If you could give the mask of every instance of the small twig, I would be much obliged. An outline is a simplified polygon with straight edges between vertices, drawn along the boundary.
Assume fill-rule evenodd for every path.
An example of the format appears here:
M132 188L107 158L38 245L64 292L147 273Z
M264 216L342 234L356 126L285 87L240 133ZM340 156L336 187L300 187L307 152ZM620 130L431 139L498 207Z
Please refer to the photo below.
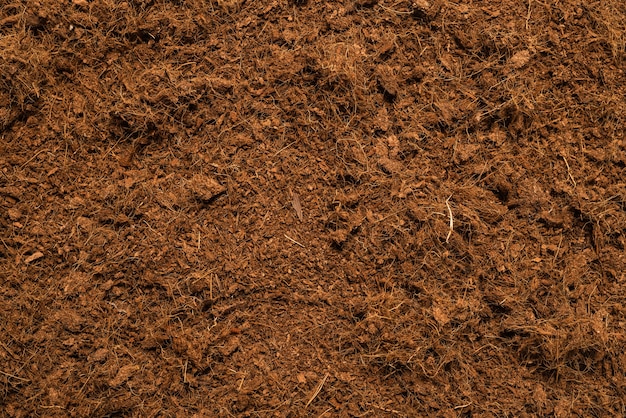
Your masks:
M274 157L275 157L283 151L291 146L297 142L298 141L294 141L292 142L280 149L275 153L271 156Z
M563 236L561 236L560 239L558 246L553 259L553 264L554 266L556 262L559 254L560 248L561 250L561 245L563 241Z
M445 202L448 211L449 219L449 231L446 238L446 243L448 243L452 233L453 232L454 224L453 216L449 202L449 201L452 196L448 197Z
M292 205L298 217L301 222L303 221L303 214L301 202L298 194L290 190L290 192L292 199Z
M326 374L325 375L319 384L309 400L305 406L305 408L309 408L308 407L314 400L317 397L326 381L329 376L330 375Z
M103 160L123 139L127 139L127 137L121 137L106 151L102 157Z
M10 249L9 248L3 239L0 236L0 240L4 246L7 250L8 251L10 252Z
M333 408L332 407L327 409L321 414L316 418L320 418L324 416L329 412L332 411Z
M302 244L298 242L292 238L288 236L285 234L284 233L285 238L286 238L297 245L303 248L305 248L306 247Z
M213 275L210 276L209 294L211 302L213 302Z
M94 373L94 370L92 369L89 374L87 378L81 387L78 393L82 393L84 389L90 380Z
M0 370L0 374L4 375L8 377L20 380L26 382L30 382L30 379L22 378L18 376L12 375L14 374L7 373Z
M577 185L577 184L571 173L571 171L570 167L566 158L562 154L562 157L566 165L568 175L574 186L575 188Z
M32 161L38 156L42 153L48 151L48 149L42 149L44 150L40 150L37 152L28 160L20 166L20 169L22 169Z
M401 11L397 10L384 6L381 4L379 4L380 7L392 13L403 15L403 14L406 15L414 13L411 11Z

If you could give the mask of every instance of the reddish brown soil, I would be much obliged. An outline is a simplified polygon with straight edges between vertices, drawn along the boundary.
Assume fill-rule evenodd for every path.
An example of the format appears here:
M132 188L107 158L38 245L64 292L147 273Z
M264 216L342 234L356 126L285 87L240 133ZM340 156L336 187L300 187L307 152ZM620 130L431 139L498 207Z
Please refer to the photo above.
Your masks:
M626 415L626 145L624 135L626 116L626 11L622 0L449 2L444 0L251 1L17 0L0 5L0 415L11 417L195 417L336 416L340 417L491 416L617 417Z

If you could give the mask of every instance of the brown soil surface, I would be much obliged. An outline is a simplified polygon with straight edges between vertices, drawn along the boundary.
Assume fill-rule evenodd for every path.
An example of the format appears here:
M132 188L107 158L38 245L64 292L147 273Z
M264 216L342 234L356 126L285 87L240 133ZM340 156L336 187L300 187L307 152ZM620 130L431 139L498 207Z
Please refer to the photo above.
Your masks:
M3 0L0 7L0 417L256 417L577 416L614 417L626 415L626 66L626 9L622 0L544 1L348 0L344 1L148 0Z

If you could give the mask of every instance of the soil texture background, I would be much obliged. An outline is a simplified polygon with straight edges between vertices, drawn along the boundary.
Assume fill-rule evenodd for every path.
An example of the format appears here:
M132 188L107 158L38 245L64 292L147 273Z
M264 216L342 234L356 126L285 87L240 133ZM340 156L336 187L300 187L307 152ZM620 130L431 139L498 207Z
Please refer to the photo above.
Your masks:
M622 0L559 1L315 0L72 0L4 0L0 4L0 416L15 417L406 417L429 416L454 417L614 417L626 415L626 66L626 8Z

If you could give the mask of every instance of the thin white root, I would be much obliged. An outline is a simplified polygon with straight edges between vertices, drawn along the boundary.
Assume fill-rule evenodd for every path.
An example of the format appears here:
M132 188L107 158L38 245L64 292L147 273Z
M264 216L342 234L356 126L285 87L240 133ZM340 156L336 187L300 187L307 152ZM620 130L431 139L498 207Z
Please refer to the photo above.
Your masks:
M306 248L305 245L304 245L290 237L285 234L284 233L285 238L286 238L293 243L303 248Z
M450 196L445 202L448 211L449 219L449 231L446 238L446 243L448 243L454 228L454 221L452 211L450 206L449 201L452 196Z

